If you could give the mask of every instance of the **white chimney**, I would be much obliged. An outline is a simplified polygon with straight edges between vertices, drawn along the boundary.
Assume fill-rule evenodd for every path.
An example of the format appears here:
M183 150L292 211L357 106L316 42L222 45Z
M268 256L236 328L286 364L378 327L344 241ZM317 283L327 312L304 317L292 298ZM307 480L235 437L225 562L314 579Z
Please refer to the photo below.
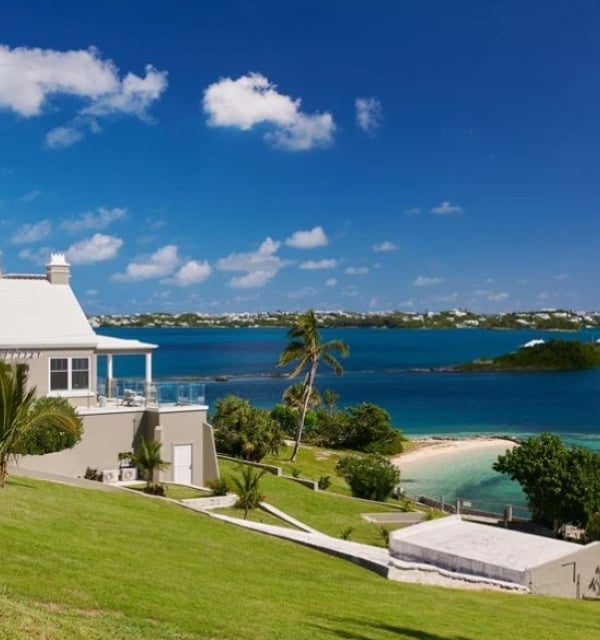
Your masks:
M46 266L46 273L48 281L52 284L69 284L70 276L70 265L66 262L65 253L51 253L50 261Z

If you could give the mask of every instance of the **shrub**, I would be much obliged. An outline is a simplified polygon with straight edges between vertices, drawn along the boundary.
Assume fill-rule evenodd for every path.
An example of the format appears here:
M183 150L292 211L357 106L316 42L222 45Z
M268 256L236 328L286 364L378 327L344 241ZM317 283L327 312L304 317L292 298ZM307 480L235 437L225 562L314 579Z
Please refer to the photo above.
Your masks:
M600 541L600 513L594 513L589 519L587 525L585 529L585 539L586 543L596 541Z
M151 484L144 487L143 491L148 494L158 496L165 497L166 493L164 486L160 484Z
M331 483L330 476L326 475L328 476L321 476L318 480L318 486L319 490L326 490L330 487Z
M291 475L295 478L299 478L301 474L301 471L298 467L294 466L291 469Z
M208 483L208 487L211 489L211 496L222 496L227 495L230 489L229 483L225 477L221 477L217 480L215 480Z
M98 469L96 468L87 467L83 477L88 480L92 480L101 482L102 480L102 472L98 471Z
M394 488L400 481L400 472L391 462L382 456L373 454L363 457L345 456L339 460L336 466L336 472L346 480L350 487L353 496L366 499L382 501L391 495Z
M344 540L348 540L351 536L354 531L354 527L350 526L346 526L340 533L340 538Z

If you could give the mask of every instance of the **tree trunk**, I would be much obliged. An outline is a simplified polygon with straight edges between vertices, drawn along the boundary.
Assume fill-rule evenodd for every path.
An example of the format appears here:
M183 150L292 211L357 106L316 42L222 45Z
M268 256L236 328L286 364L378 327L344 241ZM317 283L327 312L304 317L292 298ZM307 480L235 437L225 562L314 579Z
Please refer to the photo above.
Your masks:
M290 461L295 462L300 444L304 427L305 419L315 377L318 361L314 361L311 366L311 368L307 374L304 390L303 404L301 414L298 423L298 427L294 447Z
M6 462L0 462L0 488L4 488L5 484L5 480L7 473L7 466Z

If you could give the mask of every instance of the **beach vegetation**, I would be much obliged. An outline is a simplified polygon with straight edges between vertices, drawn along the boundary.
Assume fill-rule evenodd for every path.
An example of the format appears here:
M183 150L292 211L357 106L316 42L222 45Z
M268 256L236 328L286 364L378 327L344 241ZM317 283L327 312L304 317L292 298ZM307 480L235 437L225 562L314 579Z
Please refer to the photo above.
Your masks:
M456 368L461 371L518 371L573 370L586 369L600 366L600 349L593 343L589 343L572 340L552 340L535 345L521 348L517 351L488 359L483 359L460 365Z
M600 541L600 511L592 515L589 519L586 526L585 531L584 538L586 543L596 541Z
M81 419L68 401L61 398L36 398L36 388L28 386L28 368L23 364L12 365L0 361L0 488L4 487L9 460L19 455L40 455L70 448L80 441L83 431Z
M385 457L375 454L371 454L363 457L347 456L340 459L336 466L336 472L345 479L350 487L353 496L360 498L379 501L383 501L392 495L393 490L400 483L400 470Z
M215 411L211 419L214 429L215 444L218 451L224 454L250 461L259 462L268 454L277 454L284 444L284 433L279 424L271 415L269 411L255 407L246 400L236 396L229 395L218 400L215 405Z
M287 335L289 342L281 354L278 361L278 366L287 366L293 363L294 367L288 375L292 379L304 373L302 403L299 413L294 447L292 453L291 460L295 461L302 437L306 415L311 401L315 379L319 363L323 361L333 370L336 375L342 375L343 367L334 355L336 353L342 356L348 356L349 348L347 344L340 340L331 340L324 343L319 330L317 317L312 309L296 317L295 323L289 330Z
M161 443L156 440L147 440L142 438L131 458L134 465L137 469L140 477L146 480L145 492L157 495L165 495L164 490L156 489L161 485L153 485L154 476L156 472L167 468L171 464L162 459Z
M506 475L520 484L527 499L533 521L552 528L556 531L564 524L570 523L584 528L592 515L600 510L600 454L584 448L567 446L556 434L543 433L528 438L516 447L499 456L493 466L494 470Z

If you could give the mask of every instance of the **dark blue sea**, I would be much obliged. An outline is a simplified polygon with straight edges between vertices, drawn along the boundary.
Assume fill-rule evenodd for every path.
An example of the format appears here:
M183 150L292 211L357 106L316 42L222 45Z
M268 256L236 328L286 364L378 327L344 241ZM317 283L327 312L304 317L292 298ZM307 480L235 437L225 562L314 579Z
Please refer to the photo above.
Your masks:
M322 332L324 339L339 338L350 346L350 355L343 360L344 374L336 377L321 363L316 383L320 390L332 389L340 394L340 405L346 406L371 401L390 412L394 425L410 436L468 436L478 434L507 434L521 436L547 431L558 433L569 442L600 450L600 369L573 372L541 373L462 373L439 372L432 369L513 351L532 338L590 340L600 336L598 331L584 330L574 333L534 331L495 331L474 329L426 330L337 329ZM280 401L283 390L291 383L275 363L286 344L286 329L245 328L215 329L158 328L105 328L98 333L159 344L152 361L155 379L200 379L205 381L207 402L212 407L217 399L228 394L243 396L258 406L268 408ZM447 494L463 495L466 488L473 497L510 492L501 478L489 470L489 460L482 476L470 474L465 488L456 486ZM115 377L143 377L145 360L140 356L115 357ZM441 479L429 493L439 492ZM215 377L225 377L227 382L217 382Z

